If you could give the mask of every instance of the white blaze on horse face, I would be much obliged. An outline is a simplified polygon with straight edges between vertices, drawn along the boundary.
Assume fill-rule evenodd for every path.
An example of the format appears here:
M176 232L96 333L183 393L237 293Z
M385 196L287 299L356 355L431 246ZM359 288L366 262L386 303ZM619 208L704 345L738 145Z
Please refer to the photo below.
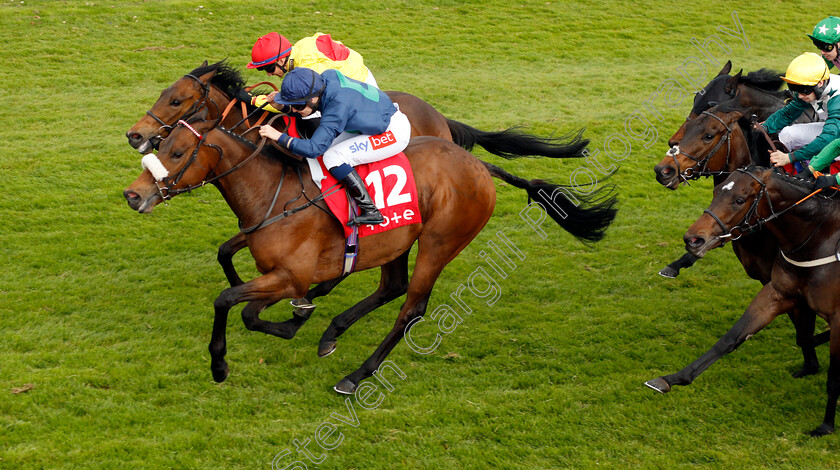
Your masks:
M727 191L732 189L734 186L734 181L722 186L721 190L723 191Z
M155 179L156 181L160 181L164 178L168 176L168 171L160 161L154 153L149 153L144 156L141 161L142 167L149 170Z
M675 156L679 152L679 148L678 145L676 145L672 147L666 152L666 156L668 157L672 157Z

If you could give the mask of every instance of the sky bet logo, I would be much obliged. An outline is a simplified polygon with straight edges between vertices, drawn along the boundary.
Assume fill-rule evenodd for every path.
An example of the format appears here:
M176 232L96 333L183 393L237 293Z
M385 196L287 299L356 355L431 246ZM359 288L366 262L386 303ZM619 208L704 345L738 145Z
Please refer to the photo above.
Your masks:
M369 139L372 145L372 149L375 150L385 147L392 144L396 142L392 132L388 131L382 134L370 137Z

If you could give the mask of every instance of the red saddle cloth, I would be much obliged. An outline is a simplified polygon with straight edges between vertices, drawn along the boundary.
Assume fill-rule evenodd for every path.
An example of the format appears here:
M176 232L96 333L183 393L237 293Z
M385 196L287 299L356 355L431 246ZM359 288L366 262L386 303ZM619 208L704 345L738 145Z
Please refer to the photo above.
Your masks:
M801 171L801 162L798 166L791 163L783 166L784 171L790 175L795 175ZM828 169L828 174L833 174L840 173L840 162L834 160L831 164Z
M405 153L401 152L394 156L373 163L360 165L355 168L365 184L375 204L386 220L382 225L359 225L358 236L362 237L387 231L396 228L422 222L419 208L417 191L412 169ZM342 224L346 238L351 235L353 229L346 225L349 220L349 203L345 188L327 171L322 156L317 159L323 178L319 182L317 172L312 172L313 179L321 188L322 192L330 193L325 199L329 208ZM299 136L296 126L296 120L284 115L287 126L287 133L294 137ZM337 186L338 191L330 190Z
M382 214L385 220L384 224L359 226L359 237L380 233L396 228L422 222L419 207L416 186L412 170L405 153L401 152L396 155L373 163L361 165L354 167L366 185L375 204ZM334 185L338 185L342 190L334 192L326 198L327 205L343 225L346 238L353 229L345 224L349 221L349 202L344 188L327 170L323 163L323 157L317 157L325 178L321 182L321 189L325 192Z

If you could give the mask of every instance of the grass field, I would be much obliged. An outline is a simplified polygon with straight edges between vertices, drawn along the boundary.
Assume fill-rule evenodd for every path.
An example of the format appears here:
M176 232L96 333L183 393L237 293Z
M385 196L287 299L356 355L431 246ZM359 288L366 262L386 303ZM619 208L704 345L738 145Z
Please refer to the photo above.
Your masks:
M0 74L0 217L0 468L293 468L296 460L311 468L391 469L656 467L775 468L837 468L840 436L812 439L803 433L819 425L824 409L828 347L820 346L821 374L801 379L790 377L802 362L789 320L781 318L705 372L695 383L662 396L642 386L645 380L678 370L708 349L739 317L760 285L748 279L729 248L717 250L675 280L660 279L656 271L683 253L682 234L712 199L710 180L671 193L654 182L652 169L690 108L691 96L651 96L670 78L692 92L684 73L704 84L719 69L691 43L716 34L729 50L709 48L718 60L732 59L735 69L784 68L797 54L814 49L805 34L828 13L807 2L700 2L466 1L123 1L16 1L0 5L3 40ZM444 302L484 260L479 254L502 231L527 257L498 282L499 298L492 306L477 297L464 297L473 312L431 354L421 355L400 342L388 359L404 373L370 410L335 393L331 386L365 360L391 328L401 301L395 301L360 321L340 338L337 352L323 360L316 356L317 342L330 319L376 288L378 272L357 273L324 299L295 339L288 341L245 330L235 308L228 322L229 379L220 385L212 382L207 349L212 323L212 302L227 283L216 262L216 247L237 231L236 221L215 188L181 196L146 217L130 211L120 193L140 172L140 156L127 145L124 133L152 105L161 90L201 63L226 58L244 69L254 39L275 29L295 40L318 31L328 32L362 53L382 88L419 95L449 117L489 131L520 124L536 134L566 133L585 126L600 166L614 165L606 150L621 154L617 133L632 145L612 181L620 198L619 216L604 241L588 247L556 229L542 239L518 214L528 204L523 192L498 182L498 206L487 228L441 275L429 308ZM477 149L475 154L518 175L566 183L579 167L601 175L592 161L504 161ZM292 309L283 302L263 313L263 318L278 321L289 318ZM237 268L250 278L256 273L248 254L236 255ZM331 428L325 422L337 425L326 450L313 441ZM735 10L748 44L718 28L736 29ZM431 343L433 322L425 322L416 339ZM627 136L644 128L640 115L649 121L647 138ZM247 70L248 82L264 80L264 74Z

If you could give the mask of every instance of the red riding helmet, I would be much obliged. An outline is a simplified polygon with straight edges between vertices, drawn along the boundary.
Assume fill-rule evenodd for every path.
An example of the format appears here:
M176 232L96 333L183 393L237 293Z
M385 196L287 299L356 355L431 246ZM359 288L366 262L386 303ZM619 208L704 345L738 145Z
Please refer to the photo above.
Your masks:
M292 46L291 42L281 35L274 31L259 38L253 46L251 54L252 60L246 67L252 69L264 66L290 54Z

